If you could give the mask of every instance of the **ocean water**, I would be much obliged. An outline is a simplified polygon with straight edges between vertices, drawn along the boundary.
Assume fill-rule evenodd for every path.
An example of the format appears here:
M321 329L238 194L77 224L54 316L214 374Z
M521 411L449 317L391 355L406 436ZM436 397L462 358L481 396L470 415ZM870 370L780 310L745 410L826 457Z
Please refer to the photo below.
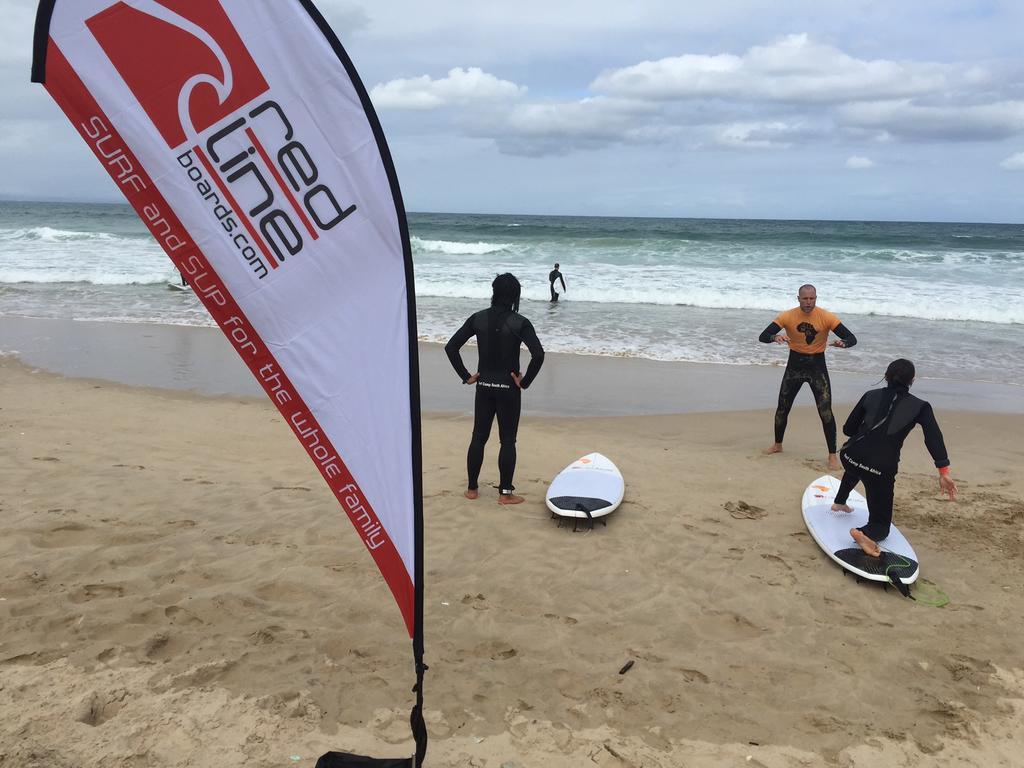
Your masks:
M413 213L409 219L415 267L419 334L424 340L445 341L470 313L488 304L493 276L511 270L523 283L522 313L532 320L547 350L588 354L745 365L779 365L785 362L785 348L757 343L757 335L780 311L796 305L796 289L806 281L817 285L819 305L836 313L861 341L854 350L829 350L829 369L879 375L890 359L913 358L922 377L1001 382L1024 386L1024 226L981 224L563 217ZM0 203L0 315L130 323L213 325L195 296L166 287L178 278L171 264L127 205ZM556 305L548 301L547 273L559 261L569 289Z

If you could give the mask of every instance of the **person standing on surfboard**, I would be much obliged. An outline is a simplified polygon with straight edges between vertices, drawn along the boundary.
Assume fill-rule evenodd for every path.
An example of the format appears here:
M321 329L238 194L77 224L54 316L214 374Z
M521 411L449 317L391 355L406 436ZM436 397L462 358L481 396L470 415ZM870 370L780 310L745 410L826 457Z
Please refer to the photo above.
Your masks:
M852 512L853 508L846 504L850 492L858 482L863 482L870 520L864 527L850 529L851 536L868 555L878 557L881 552L878 542L886 539L892 522L894 487L902 445L914 426L920 424L924 433L925 443L938 471L940 488L952 500L956 500L957 488L950 475L950 465L942 434L929 403L910 394L909 389L915 379L915 367L910 360L897 359L888 366L884 376L887 386L883 389L869 390L857 403L843 427L844 434L850 437L840 454L845 471L832 507L834 511Z
M831 342L831 346L839 348L852 348L857 342L856 336L844 326L836 315L816 306L816 288L806 283L798 291L799 306L781 313L760 333L759 342L788 344L790 348L787 364L780 387L778 405L774 419L774 443L763 452L768 454L781 452L789 414L796 397L803 384L808 383L813 393L827 444L829 469L837 470L841 468L836 451L836 426L831 405L831 385L825 359L825 352L830 331L840 338Z
M524 501L523 497L514 494L513 477L517 460L516 441L521 409L521 391L528 388L539 372L544 359L544 350L530 321L518 313L521 289L519 281L510 272L496 276L492 284L491 307L472 314L447 343L445 351L454 369L464 384L476 384L474 426L467 456L468 485L464 495L471 500L478 497L478 480L484 457L484 449L496 416L498 423L500 446L498 459L499 473L499 502L503 504L517 504ZM463 362L460 349L472 336L476 336L479 356L477 373L470 374ZM519 356L521 344L526 344L532 358L525 375L521 374Z
M559 299L559 295L555 288L555 282L560 280L563 292L567 291L563 275L560 271L560 265L555 262L553 270L549 273L550 301L556 303Z

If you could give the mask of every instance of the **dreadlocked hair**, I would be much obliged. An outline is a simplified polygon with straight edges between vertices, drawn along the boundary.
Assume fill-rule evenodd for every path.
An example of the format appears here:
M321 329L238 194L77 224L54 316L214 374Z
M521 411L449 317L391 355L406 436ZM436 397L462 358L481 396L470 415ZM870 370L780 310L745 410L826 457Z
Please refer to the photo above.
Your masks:
M521 286L517 278L512 273L504 273L496 276L492 284L492 292L491 306L507 307L517 312L519 308Z

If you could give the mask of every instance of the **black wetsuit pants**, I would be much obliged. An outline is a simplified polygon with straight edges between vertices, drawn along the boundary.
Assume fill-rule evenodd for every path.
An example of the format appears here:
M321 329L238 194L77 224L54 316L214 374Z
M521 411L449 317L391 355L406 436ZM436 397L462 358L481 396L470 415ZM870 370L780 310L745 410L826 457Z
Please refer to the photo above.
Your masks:
M805 382L810 385L821 421L829 453L836 453L837 432L831 404L831 387L824 354L808 355L791 352L780 388L777 411L774 420L775 442L782 443L787 425L789 413L800 389Z
M484 449L491 432L493 421L497 417L500 445L498 460L499 470L499 493L508 494L514 490L513 479L517 459L516 442L521 410L521 391L515 384L508 388L490 387L485 384L477 384L475 399L475 417L472 437L467 456L468 489L478 489L478 481L484 457Z
M839 456L845 470L834 503L845 504L851 491L858 482L863 482L869 514L869 522L858 529L866 536L876 542L882 541L888 536L892 522L894 494L895 475L871 471L863 464L849 457L844 450Z

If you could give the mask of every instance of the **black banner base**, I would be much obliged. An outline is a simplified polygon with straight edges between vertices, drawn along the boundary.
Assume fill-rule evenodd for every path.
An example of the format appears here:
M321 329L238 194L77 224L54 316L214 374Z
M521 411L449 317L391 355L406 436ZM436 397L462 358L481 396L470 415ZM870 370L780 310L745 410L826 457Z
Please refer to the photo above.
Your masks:
M373 758L348 753L331 751L326 753L320 757L315 765L315 768L415 768L413 757L401 758Z

